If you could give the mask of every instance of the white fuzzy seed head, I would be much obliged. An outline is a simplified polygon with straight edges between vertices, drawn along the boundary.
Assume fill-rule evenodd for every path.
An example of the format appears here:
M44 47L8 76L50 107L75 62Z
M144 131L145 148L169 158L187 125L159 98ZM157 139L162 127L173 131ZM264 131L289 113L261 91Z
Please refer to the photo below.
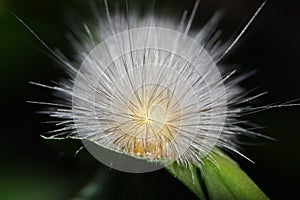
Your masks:
M183 159L192 155L199 159L207 154L217 142L225 120L226 110L226 100L225 89L220 75L214 62L203 47L191 38L179 32L158 27L136 28L123 32L107 39L98 46L86 57L77 74L73 88L73 114L78 136L88 138L100 145L113 150L152 160L161 159L172 161L176 159ZM198 150L196 154L194 150L189 152L190 146Z
M82 38L80 42L72 41L82 63L79 69L69 62L64 61L71 78L53 89L57 90L60 96L69 101L66 105L55 105L61 108L49 112L51 116L60 118L64 120L62 129L58 129L52 137L69 137L83 139L94 143L110 151L115 152L148 161L157 161L167 164L174 161L182 165L188 165L189 162L198 163L216 146L238 152L236 148L236 135L241 134L251 134L253 133L239 126L242 122L238 118L240 113L246 110L237 106L243 102L242 90L236 85L242 78L232 79L234 72L226 74L220 73L220 66L216 64L225 55L235 42L222 44L216 40L219 34L215 30L218 13L199 31L190 31L191 25L196 7L188 21L185 14L179 22L164 18L158 18L150 14L142 18L136 15L123 15L118 11L111 17L107 9L107 19L100 18L97 24L90 28L85 24L86 33L78 34ZM121 165L114 165L112 160L102 162L120 170L124 170ZM135 167L132 171L144 171ZM102 41L99 45L94 41ZM93 150L89 151L94 154Z

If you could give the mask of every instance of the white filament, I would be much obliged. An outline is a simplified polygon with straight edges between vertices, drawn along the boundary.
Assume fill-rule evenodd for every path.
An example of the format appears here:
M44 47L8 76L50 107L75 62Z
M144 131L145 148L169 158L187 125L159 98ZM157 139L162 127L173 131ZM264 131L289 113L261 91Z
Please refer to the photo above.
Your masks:
M221 32L215 31L218 15L214 16L201 31L191 31L192 24L199 2L197 1L187 23L187 11L183 15L179 22L166 18L162 19L150 14L143 17L130 13L128 7L126 15L119 12L110 15L107 0L105 4L107 19L99 17L99 21L92 26L84 25L85 33L75 33L81 40L72 40L75 49L81 65L79 69L73 64L49 48L23 21L19 19L50 51L65 65L71 78L54 87L36 84L57 91L60 97L65 100L65 104L41 102L41 104L51 105L56 109L46 112L50 116L62 119L57 125L62 127L52 132L52 138L72 137L91 141L107 150L153 162L161 162L166 163L175 161L182 165L188 166L188 162L201 163L202 158L212 151L215 146L233 151L244 157L237 149L237 135L260 135L242 127L246 122L239 120L239 116L243 114L257 111L241 105L264 94L259 94L245 99L242 91L236 84L244 78L239 77L235 78L235 70L226 74L220 74L221 67L217 64L232 48L243 34L264 5L263 3L238 36L230 42L220 45L219 36ZM115 155L105 153L100 160L114 168L124 170L123 165L116 165L109 159ZM125 171L143 171L132 166L132 170L127 167ZM269 109L262 107L257 110ZM95 153L86 145L90 152ZM102 42L97 45L97 40Z

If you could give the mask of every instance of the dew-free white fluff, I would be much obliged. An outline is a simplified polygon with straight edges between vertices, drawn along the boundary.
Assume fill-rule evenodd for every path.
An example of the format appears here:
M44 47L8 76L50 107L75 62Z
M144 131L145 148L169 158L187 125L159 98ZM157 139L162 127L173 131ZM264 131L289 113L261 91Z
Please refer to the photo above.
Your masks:
M97 23L90 25L84 25L85 33L76 33L78 40L71 40L81 63L80 68L53 52L65 65L70 78L52 87L44 86L58 91L58 96L65 103L46 103L55 107L46 113L61 120L57 125L62 127L52 132L51 137L67 137L85 139L112 151L151 161L171 162L176 160L180 165L186 165L190 162L201 163L201 159L216 147L233 151L243 156L237 149L238 140L237 135L259 135L245 128L244 122L239 119L240 115L251 111L251 108L243 106L245 102L252 100L260 95L245 99L247 95L236 85L246 77L235 77L235 70L228 72L218 64L246 30L263 5L258 10L240 34L235 39L222 44L218 39L219 33L215 27L219 17L218 13L200 30L190 29L199 1L196 1L194 9L189 17L185 11L180 20L157 17L152 14L148 14L142 17L137 14L125 13L116 10L114 14L110 14L106 1L106 17L99 17Z

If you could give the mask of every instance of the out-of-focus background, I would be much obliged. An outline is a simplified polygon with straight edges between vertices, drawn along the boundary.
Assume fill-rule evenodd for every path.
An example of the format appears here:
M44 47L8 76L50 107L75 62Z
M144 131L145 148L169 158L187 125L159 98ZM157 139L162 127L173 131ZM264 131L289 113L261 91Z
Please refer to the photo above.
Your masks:
M43 140L40 135L56 127L41 123L50 119L46 116L36 114L43 107L26 103L29 100L46 100L52 98L50 91L28 84L31 81L49 84L63 76L63 68L47 56L48 52L18 20L14 17L12 12L22 19L51 47L57 47L65 52L70 53L70 46L65 36L68 30L64 18L69 9L74 9L84 16L90 12L88 0L46 0L42 1L34 0L0 0L0 112L1 116L0 137L0 200L55 200L89 196L93 191L97 191L96 195L100 199L195 199L194 195L164 170L143 174L129 174L118 172L103 165L83 151L77 155L73 155L81 144L73 141L58 142ZM224 63L238 65L244 70L257 69L258 73L242 86L249 88L259 85L270 94L261 99L261 104L278 103L300 98L299 81L300 66L299 62L300 30L300 2L296 0L270 0L234 50L230 53ZM299 184L300 174L299 146L300 136L299 127L300 107L274 109L249 116L252 121L266 127L259 131L277 139L277 142L258 140L258 145L244 147L246 155L255 161L254 165L236 156L234 157L251 177L271 199L289 199L300 196ZM224 17L220 23L220 27L224 33L222 37L226 41L236 30L240 30L262 2L257 0L202 0L194 22L194 28L203 25L216 10L221 9L225 11ZM156 2L155 11L160 12L181 15L183 8L189 9L193 7L194 0L161 0ZM130 0L130 5L137 5L146 11L150 4L146 1ZM99 2L99 7L103 7L103 2ZM84 188L88 181L90 186ZM96 181L92 181L93 177L97 177Z

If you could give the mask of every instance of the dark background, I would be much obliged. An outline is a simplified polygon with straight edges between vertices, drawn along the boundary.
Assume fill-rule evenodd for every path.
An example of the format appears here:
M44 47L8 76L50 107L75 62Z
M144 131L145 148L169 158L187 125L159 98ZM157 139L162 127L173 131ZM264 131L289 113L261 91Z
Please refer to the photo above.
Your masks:
M35 113L43 107L26 103L27 100L45 100L51 98L50 91L28 84L30 80L51 85L51 80L56 80L63 75L63 68L42 52L48 52L18 20L10 12L14 13L22 19L52 47L57 47L63 51L68 53L70 47L65 38L67 27L63 19L66 11L70 8L74 8L84 15L89 12L87 0L47 0L43 1L33 0L0 0L0 100L1 104L0 167L0 199L9 200L47 200L68 199L89 194L93 187L102 199L192 199L196 197L164 170L145 174L127 174L110 169L96 161L84 151L75 157L74 154L80 144L73 141L58 142L41 139L40 135L55 127L40 123L50 119L45 116ZM227 64L231 63L240 65L242 69L258 69L258 73L243 86L247 88L259 85L270 93L261 100L261 104L278 103L300 98L299 82L300 10L299 1L290 1L270 0L240 42L224 61ZM251 177L271 199L289 199L300 196L299 186L300 172L299 146L300 136L299 127L300 107L274 109L250 116L251 120L266 127L261 132L277 139L277 142L258 140L260 145L244 147L246 155L256 162L254 165L238 157L234 157ZM202 0L193 27L201 26L218 8L226 11L219 27L225 32L222 37L225 41L234 32L242 27L262 2L254 0ZM182 8L191 9L193 5L193 0L157 0L156 11L181 15ZM97 181L88 188L80 189L97 174ZM139 0L129 1L131 5L141 5ZM150 5L143 3L144 8Z

